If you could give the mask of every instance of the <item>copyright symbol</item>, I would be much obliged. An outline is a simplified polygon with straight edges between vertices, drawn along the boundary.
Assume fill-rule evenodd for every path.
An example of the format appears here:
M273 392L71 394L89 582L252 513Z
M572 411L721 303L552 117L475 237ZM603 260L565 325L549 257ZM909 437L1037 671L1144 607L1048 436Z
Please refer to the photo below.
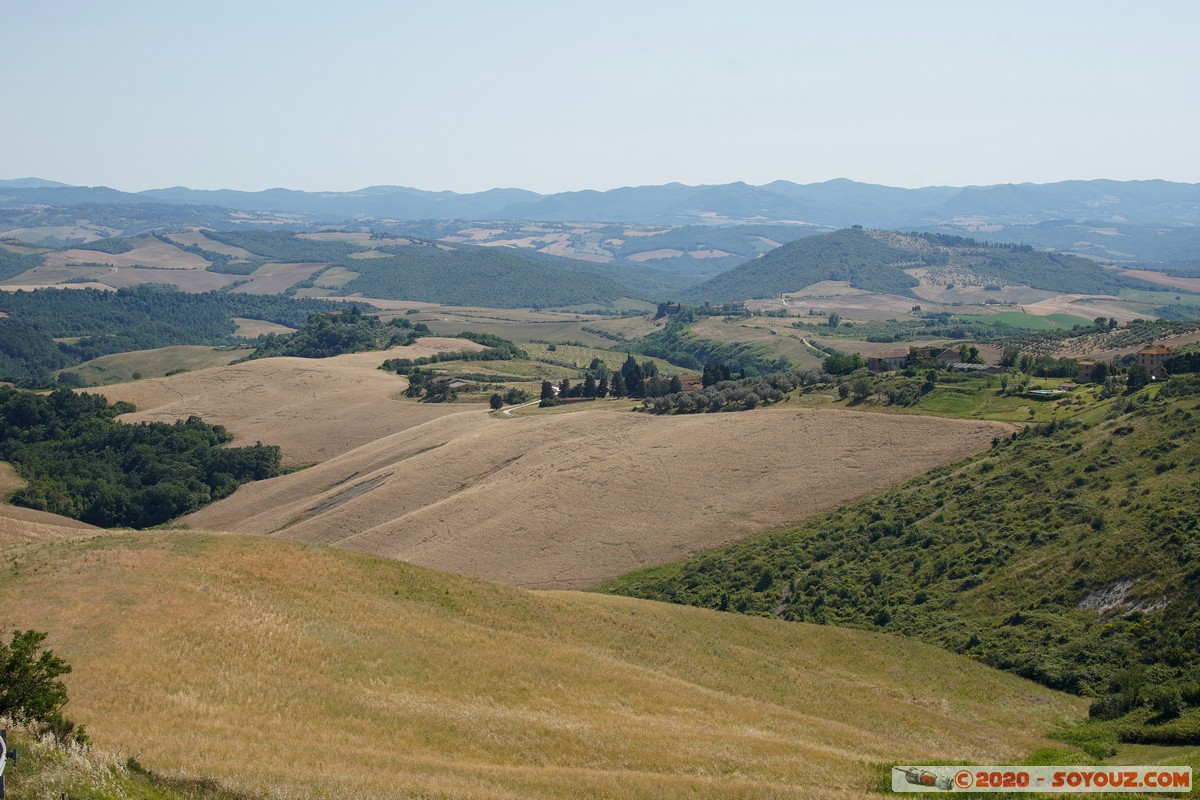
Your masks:
M954 780L955 784L958 788L965 789L971 788L973 784L973 777L969 771L965 770L961 770L956 773Z

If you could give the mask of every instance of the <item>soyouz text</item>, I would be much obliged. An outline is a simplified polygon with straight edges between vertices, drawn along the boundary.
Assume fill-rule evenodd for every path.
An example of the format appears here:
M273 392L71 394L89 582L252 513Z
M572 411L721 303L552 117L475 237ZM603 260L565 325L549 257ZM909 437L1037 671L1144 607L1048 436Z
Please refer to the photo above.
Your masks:
M1025 767L1009 766L897 766L892 769L892 789L896 792L1051 792L1055 793L1098 792L1122 793L1139 792L1190 792L1192 785L1192 769L1186 766L1130 766L1108 767L1054 766Z

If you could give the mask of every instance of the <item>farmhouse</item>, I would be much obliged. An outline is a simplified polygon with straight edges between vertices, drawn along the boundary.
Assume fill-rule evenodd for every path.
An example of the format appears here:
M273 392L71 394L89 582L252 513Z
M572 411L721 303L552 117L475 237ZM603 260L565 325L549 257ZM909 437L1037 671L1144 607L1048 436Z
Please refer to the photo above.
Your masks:
M468 392L479 391L480 387L479 384L451 376L440 376L433 379L432 383L439 386L444 386L448 389L455 392Z
M1166 377L1165 360L1177 354L1177 350L1160 345L1150 345L1138 351L1136 355L1138 365L1145 367L1154 379Z
M1079 361L1077 365L1077 373L1075 378L1076 382L1081 384L1095 382L1096 366L1098 362L1092 361Z
M902 369L907 366L909 355L906 350L896 350L892 351L888 351L877 356L868 357L867 362L868 369L874 372L881 372Z

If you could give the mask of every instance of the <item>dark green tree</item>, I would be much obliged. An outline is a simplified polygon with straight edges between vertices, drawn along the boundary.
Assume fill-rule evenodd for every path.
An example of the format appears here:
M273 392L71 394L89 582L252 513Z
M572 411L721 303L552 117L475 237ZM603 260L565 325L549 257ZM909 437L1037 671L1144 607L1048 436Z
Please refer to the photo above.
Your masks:
M1151 377L1150 373L1147 368L1139 364L1135 364L1130 369L1127 378L1127 389L1132 392L1142 388L1150 383Z
M498 410L504 406L504 398L498 393L493 393L490 398L489 402L491 410Z
M67 701L67 690L60 677L71 672L71 667L50 650L41 647L48 634L32 630L13 630L10 643L0 642L0 717L8 717L22 723L31 722L53 724L61 719L61 708Z
M540 398L542 400L554 399L553 385L548 380L544 380L541 385Z
M628 354L626 360L622 366L621 371L621 375L624 381L625 392L630 396L636 397L644 395L644 373L642 367L631 354Z

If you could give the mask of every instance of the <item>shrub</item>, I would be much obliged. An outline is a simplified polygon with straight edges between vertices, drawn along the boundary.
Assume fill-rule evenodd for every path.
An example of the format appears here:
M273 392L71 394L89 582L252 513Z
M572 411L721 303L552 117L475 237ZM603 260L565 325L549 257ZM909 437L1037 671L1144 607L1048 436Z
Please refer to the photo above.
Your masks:
M10 643L0 642L0 717L8 717L20 723L43 723L53 726L62 721L60 709L67 701L67 690L60 677L71 672L71 667L51 651L41 647L48 634L32 630L13 630Z

